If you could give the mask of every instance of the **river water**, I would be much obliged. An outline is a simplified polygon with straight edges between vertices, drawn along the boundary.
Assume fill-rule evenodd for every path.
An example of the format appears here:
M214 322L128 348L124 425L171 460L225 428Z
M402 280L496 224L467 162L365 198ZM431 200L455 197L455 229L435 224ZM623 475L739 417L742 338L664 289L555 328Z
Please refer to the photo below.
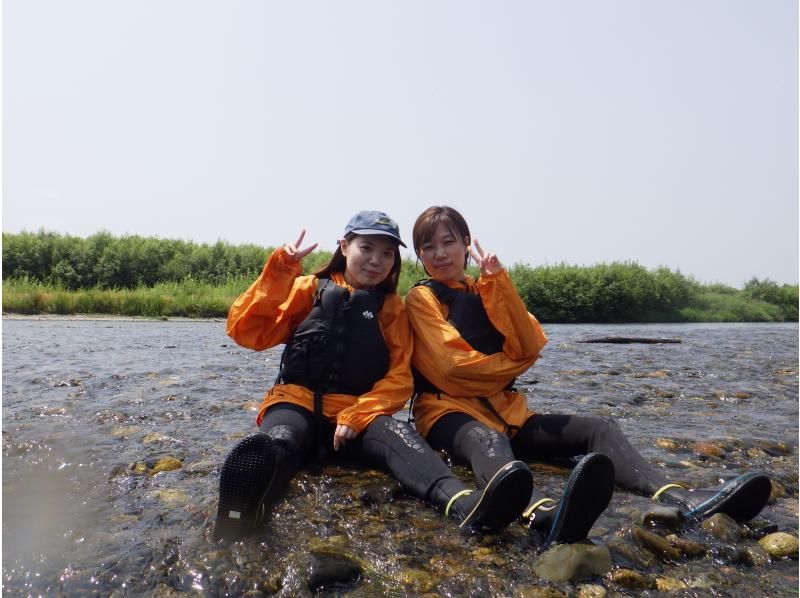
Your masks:
M308 554L336 552L361 564L361 581L327 592L332 595L524 596L544 587L574 596L575 583L551 584L535 577L529 566L536 549L520 526L495 537L464 536L438 513L410 497L364 503L365 488L393 496L393 482L381 472L354 472L334 467L299 475L275 511L266 535L233 545L215 544L211 538L220 465L233 443L255 428L255 411L267 386L275 377L281 348L258 353L240 348L224 335L223 321L29 320L3 320L3 590L5 595L174 595L185 592L201 595L308 595ZM673 477L704 487L752 469L768 470L783 491L765 510L759 520L798 535L798 326L794 324L707 324L701 325L546 325L550 341L538 363L518 380L535 411L613 416L643 455ZM797 560L779 560L754 565L734 556L749 539L727 547L695 530L685 532L712 547L706 557L672 562L622 559L623 549L612 551L616 567L627 566L653 578L659 575L690 581L688 595L797 595ZM636 545L630 535L633 513L648 500L619 491L591 534L597 542ZM679 338L674 344L584 344L577 341L608 336ZM567 470L533 466L537 482L557 494ZM588 581L623 596L634 591L617 585L607 576ZM469 472L456 466L457 473L469 481Z

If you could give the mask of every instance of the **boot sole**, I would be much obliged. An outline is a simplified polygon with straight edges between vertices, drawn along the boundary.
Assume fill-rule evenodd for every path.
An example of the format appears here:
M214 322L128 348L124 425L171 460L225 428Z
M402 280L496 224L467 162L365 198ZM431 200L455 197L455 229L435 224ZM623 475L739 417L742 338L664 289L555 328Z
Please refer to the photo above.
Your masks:
M480 500L459 526L463 529L470 529L476 531L498 531L506 527L512 522L518 519L528 504L533 488L533 477L527 465L520 461L512 461L498 470L483 490Z
M614 469L612 461L604 454L592 453L583 458L573 470L568 480L552 526L545 541L545 546L557 543L571 543L585 539L596 520L608 505L613 494L614 484Z
M742 475L729 482L712 497L699 504L686 513L687 518L696 520L706 518L716 513L723 513L731 517L738 522L746 522L752 519L766 506L772 490L771 483L768 477L764 474L756 472L751 472Z
M214 533L215 539L237 539L252 534L260 522L264 520L264 498L272 483L275 475L275 459L270 438L261 431L245 438L236 445L226 458L220 474L220 492L217 516Z

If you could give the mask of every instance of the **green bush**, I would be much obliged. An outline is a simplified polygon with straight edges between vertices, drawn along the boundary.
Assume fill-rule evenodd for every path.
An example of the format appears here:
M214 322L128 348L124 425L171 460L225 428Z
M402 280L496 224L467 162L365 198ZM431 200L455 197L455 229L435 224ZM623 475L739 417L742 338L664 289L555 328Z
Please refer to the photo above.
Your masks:
M85 239L41 231L37 233L3 234L3 311L18 313L93 313L150 316L225 317L232 302L256 279L272 249L250 245L232 246L221 241L212 245L134 236L115 237L103 231ZM589 322L776 321L798 321L798 287L753 278L740 290L724 285L701 285L691 278L665 268L648 270L632 261L580 267L566 264L532 267L517 264L508 271L526 306L543 322ZM418 260L403 260L398 290L404 296L415 282L426 276ZM322 250L310 253L303 261L304 272L311 273L329 261L333 252ZM467 270L475 277L478 273L473 265Z

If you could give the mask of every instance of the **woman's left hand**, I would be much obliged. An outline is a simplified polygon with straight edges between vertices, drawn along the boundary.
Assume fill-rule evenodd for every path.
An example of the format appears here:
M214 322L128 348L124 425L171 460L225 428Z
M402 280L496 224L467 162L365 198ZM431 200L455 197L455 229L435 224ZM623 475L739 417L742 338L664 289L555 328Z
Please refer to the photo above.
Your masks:
M474 249L471 247L469 248L470 254L480 269L480 275L490 275L495 274L503 270L503 266L496 254L485 252L476 239L474 242Z
M336 427L333 438L333 447L335 451L337 451L346 444L347 440L354 439L358 435L356 431L348 426L339 424Z

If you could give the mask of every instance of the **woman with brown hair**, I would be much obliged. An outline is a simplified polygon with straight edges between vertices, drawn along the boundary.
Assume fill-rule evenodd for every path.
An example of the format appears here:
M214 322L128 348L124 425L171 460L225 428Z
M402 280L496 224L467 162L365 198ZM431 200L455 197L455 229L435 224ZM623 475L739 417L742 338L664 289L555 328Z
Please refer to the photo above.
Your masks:
M532 531L543 536L545 544L583 540L611 498L614 485L675 503L687 518L703 518L720 511L740 521L748 521L762 509L770 495L771 483L764 474L746 473L716 490L687 491L682 485L669 482L636 451L613 420L575 415L536 414L529 409L526 396L513 387L514 379L533 365L548 339L539 323L528 311L497 256L484 250L472 237L463 215L448 206L434 206L422 212L413 229L413 247L430 278L414 285L405 300L414 336L413 366L415 378L414 415L418 431L436 449L444 450L456 459L471 464L480 488L499 469L516 460L582 458L569 478L563 495L557 500L534 490L526 507L519 512ZM481 272L476 281L465 270L471 255Z

